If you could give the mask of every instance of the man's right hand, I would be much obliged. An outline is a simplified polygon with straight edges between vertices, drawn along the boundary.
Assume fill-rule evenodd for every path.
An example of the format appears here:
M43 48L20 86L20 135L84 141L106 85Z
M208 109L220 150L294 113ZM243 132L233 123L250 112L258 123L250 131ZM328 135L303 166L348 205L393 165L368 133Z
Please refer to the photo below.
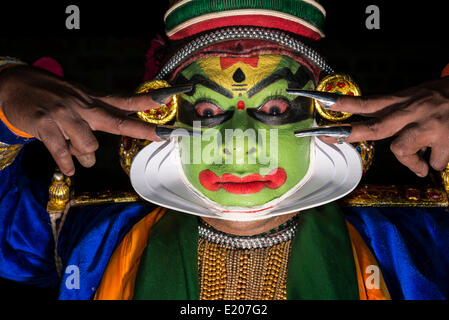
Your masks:
M76 157L82 166L89 167L95 165L95 152L99 147L98 142L92 131L98 130L114 134L155 141L160 141L155 132L155 127L138 119L129 117L129 113L161 106L147 94L137 95L126 97L92 95L77 86L47 72L30 66L17 66L1 71L0 76L0 107L8 121L16 128L35 137L44 143L62 172L67 175L73 175L75 171L72 155Z

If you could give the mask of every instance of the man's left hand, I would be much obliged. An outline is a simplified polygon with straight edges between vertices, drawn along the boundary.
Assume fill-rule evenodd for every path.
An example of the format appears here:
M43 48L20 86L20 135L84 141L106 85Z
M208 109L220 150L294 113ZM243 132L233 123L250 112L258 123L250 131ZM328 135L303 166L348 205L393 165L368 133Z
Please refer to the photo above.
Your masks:
M372 118L367 121L352 124L352 134L344 141L349 142L379 140L395 136L390 148L398 160L420 177L426 177L429 171L429 165L436 170L443 170L449 162L449 76L441 79L416 86L392 95L372 97L358 97L344 96L338 99L337 103L331 107L330 111L338 111L351 113ZM429 164L419 155L419 151L431 147L431 154ZM322 137L325 142L335 142L334 138Z

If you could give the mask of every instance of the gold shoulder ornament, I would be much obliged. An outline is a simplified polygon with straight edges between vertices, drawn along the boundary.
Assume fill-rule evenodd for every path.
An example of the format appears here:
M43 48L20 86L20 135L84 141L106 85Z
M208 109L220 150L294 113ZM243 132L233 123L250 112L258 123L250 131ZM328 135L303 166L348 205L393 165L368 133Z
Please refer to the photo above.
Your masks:
M0 143L0 170L2 170L10 165L15 159L21 150L23 146L19 144L11 145L1 142Z

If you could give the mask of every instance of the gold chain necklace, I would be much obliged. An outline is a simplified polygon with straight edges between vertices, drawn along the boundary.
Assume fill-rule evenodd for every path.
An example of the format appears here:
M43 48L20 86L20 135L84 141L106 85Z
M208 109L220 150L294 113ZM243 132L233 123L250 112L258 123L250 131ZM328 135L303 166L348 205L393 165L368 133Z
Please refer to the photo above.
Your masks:
M286 300L286 283L288 259L290 252L292 237L270 246L249 248L233 247L228 244L211 241L211 237L204 237L200 236L198 244L198 266L200 286L200 299L207 300ZM288 234L292 229L296 231L296 222L291 227L279 232Z

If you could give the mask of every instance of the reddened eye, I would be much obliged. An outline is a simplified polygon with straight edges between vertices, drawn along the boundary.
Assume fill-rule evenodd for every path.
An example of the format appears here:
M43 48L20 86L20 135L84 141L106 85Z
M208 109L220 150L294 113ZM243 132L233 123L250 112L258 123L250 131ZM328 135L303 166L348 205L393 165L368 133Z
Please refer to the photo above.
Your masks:
M199 102L195 107L195 109L197 113L200 117L207 117L205 118L213 117L218 115L223 114L223 110L211 102L203 101L204 102Z
M268 101L262 106L257 111L262 112L268 115L274 116L282 114L287 111L289 107L289 103L286 100L282 99L273 99Z

